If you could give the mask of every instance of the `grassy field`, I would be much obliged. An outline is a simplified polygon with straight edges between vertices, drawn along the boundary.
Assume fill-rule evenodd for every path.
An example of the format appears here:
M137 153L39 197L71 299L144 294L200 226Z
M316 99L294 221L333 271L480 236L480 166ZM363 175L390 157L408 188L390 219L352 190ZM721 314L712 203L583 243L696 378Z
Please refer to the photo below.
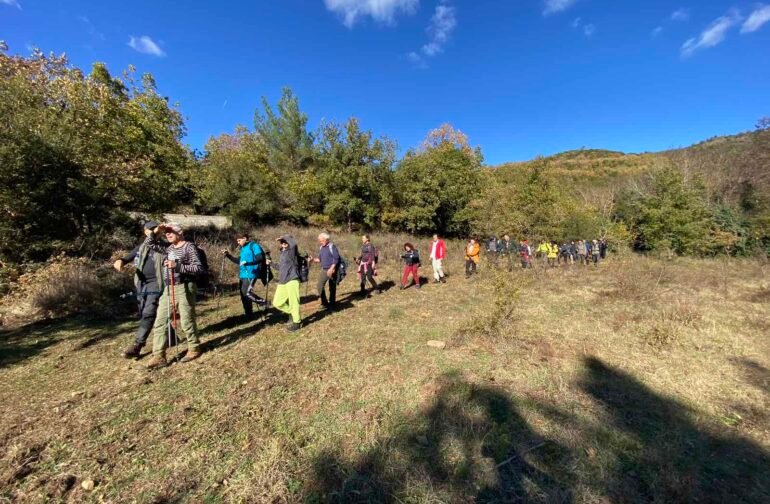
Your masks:
M70 319L33 324L0 333L0 501L40 502L770 502L770 268L765 262L728 260L659 260L633 256L612 258L598 267L497 271L484 262L477 278L464 280L458 242L450 246L449 283L399 291L395 246L405 237L387 237L379 279L391 287L381 296L359 297L352 273L340 287L341 309L331 313L320 312L313 292L303 300L304 329L289 335L281 315L254 322L242 321L237 295L206 301L198 309L206 353L200 360L149 373L144 368L148 358L127 362L118 353L131 339L135 321ZM351 259L355 237L343 237L338 243ZM446 342L445 350L427 346L429 339ZM310 248L312 231L301 239Z

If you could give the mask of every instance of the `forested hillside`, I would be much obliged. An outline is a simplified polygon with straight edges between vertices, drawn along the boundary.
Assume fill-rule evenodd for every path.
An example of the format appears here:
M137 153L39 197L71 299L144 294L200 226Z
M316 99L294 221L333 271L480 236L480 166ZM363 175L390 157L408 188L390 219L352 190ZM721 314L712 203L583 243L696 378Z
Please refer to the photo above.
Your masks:
M137 210L152 214L177 210L230 215L240 227L282 222L352 230L376 230L428 234L435 231L450 236L493 233L537 240L559 240L605 236L617 247L631 246L636 250L698 255L767 253L770 246L769 121L760 121L755 132L710 140L693 147L661 153L629 154L599 150L580 150L497 167L484 167L482 149L449 123L427 133L421 145L407 147L402 157L394 140L372 133L353 116L342 124L322 122L314 131L290 88L274 106L264 99L251 124L211 137L201 154L184 145L185 125L179 106L160 94L153 77L130 68L116 77L100 62L87 73L73 66L63 57L38 53L25 57L9 54L3 43L0 59L0 254L5 276L19 264L44 260L55 254L102 256L114 248L116 239L134 228L126 212Z

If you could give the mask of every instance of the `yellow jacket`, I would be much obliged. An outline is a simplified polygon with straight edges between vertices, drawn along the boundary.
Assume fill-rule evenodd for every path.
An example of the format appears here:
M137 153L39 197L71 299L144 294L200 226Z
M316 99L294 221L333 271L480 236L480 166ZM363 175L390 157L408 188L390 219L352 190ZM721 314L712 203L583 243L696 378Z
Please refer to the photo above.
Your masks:
M547 257L550 259L555 259L558 257L559 249L558 245L547 244Z
M479 263L480 251L480 246L477 242L476 244L468 244L465 249L465 260L471 260L475 263Z

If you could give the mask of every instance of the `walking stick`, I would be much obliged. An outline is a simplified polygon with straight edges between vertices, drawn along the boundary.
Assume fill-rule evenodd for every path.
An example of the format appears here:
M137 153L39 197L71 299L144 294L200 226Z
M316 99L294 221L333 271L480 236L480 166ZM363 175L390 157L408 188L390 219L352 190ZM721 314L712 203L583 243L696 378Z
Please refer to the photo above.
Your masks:
M225 256L223 255L221 264L220 277L219 275L218 290L217 307L217 311L219 311L221 305L221 301L224 293L223 290L223 283L225 264Z
M167 295L167 326L168 348L170 352L172 344L172 328L171 315L172 313L171 308L171 304L170 291ZM169 287L167 284L166 286L167 290ZM170 276L170 268L169 270L169 278Z
M178 347L178 337L176 334L177 329L178 331L177 322L176 304L175 293L175 275L173 269L169 268L170 284L170 298L172 314L172 325L174 329ZM175 358L179 359L179 350L177 347Z

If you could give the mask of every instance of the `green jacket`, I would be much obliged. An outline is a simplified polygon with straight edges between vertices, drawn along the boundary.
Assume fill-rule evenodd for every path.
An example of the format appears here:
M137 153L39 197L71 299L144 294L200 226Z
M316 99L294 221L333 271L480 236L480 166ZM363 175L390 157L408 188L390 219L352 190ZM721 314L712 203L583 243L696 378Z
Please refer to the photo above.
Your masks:
M144 280L142 273L144 267L150 255L151 249L143 243L139 248L135 261L135 271L134 280L137 290L140 290ZM159 289L162 291L164 287L163 264L164 259L162 254L156 252L153 254L156 277Z

